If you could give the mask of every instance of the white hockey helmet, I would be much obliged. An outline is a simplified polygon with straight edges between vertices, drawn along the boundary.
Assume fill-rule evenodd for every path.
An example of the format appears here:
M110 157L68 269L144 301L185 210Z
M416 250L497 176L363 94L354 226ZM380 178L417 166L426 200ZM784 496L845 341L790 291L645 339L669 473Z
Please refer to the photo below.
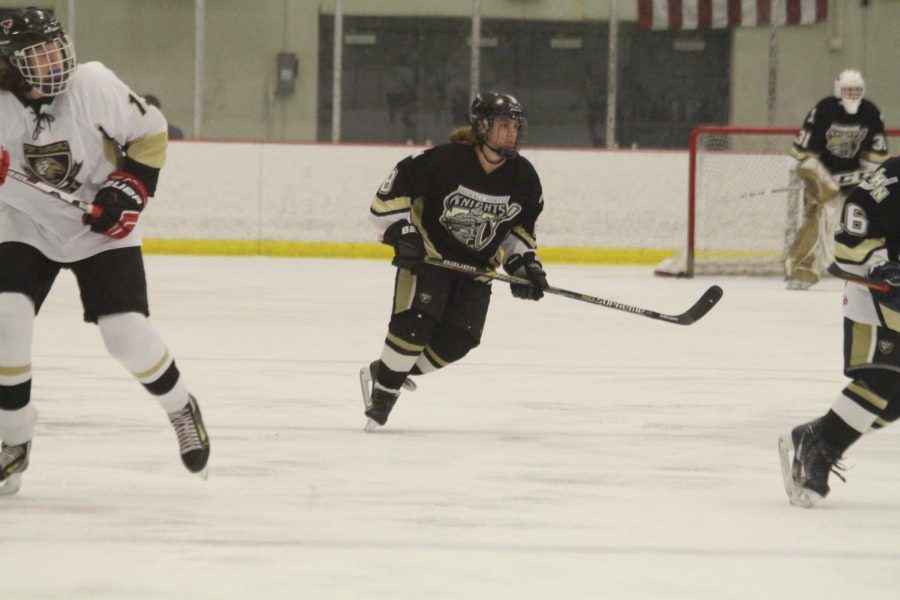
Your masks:
M839 99L846 112L850 114L856 114L858 110L865 93L865 83L860 71L853 69L848 69L842 71L835 80L834 87L834 91L835 97Z

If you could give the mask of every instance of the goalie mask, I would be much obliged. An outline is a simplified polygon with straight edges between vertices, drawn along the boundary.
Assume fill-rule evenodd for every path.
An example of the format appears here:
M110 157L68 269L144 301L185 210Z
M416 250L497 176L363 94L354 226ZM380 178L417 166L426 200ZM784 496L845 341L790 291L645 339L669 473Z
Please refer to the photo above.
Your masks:
M849 114L856 114L858 110L865 93L865 83L860 72L856 70L849 69L841 72L835 81L834 88L834 94L839 100L845 111Z
M468 119L479 145L486 145L504 159L515 157L524 141L527 127L524 107L517 99L510 95L494 92L484 92L477 95L472 104ZM507 117L519 124L515 140L511 145L501 145L496 148L488 142L488 135L497 117Z
M65 91L76 66L76 60L72 42L64 32L59 22L47 11L35 8L27 8L6 13L0 16L0 52L21 75L26 83L46 96L57 96Z

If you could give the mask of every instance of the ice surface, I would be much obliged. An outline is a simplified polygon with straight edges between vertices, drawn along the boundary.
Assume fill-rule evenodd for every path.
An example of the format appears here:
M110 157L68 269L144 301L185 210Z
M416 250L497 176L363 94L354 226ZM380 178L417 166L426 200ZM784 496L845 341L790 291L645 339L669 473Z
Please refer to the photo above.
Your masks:
M153 317L203 409L212 442L210 477L206 483L182 469L173 433L161 409L106 353L96 328L83 323L73 276L63 272L36 322L33 398L40 412L31 461L20 494L0 500L0 547L3 551L1 599L313 598L888 598L900 590L900 458L896 428L865 437L848 454L848 482L833 481L831 496L811 511L789 506L783 490L775 445L780 431L824 413L841 388L841 285L830 280L806 292L786 292L776 279L660 280L648 268L547 266L553 285L670 313L682 312L713 282L726 289L723 301L699 323L685 328L556 296L535 304L516 300L498 283L482 345L455 367L418 379L419 391L403 394L386 428L366 435L356 372L380 353L390 309L392 271L384 261L359 261L149 256L147 262Z

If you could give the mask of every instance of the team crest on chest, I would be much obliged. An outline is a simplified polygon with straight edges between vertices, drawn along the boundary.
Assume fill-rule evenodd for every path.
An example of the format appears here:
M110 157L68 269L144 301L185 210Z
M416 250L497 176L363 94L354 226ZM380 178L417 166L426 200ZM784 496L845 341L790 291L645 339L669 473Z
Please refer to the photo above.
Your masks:
M456 239L470 248L480 250L488 246L495 236L499 225L516 217L522 210L522 206L510 202L510 196L493 196L477 192L461 185L443 199L444 209L440 221Z
M857 125L845 125L833 124L827 131L825 135L826 139L826 147L831 154L839 158L851 159L858 153L860 146L867 134L868 128Z
M64 191L73 192L82 185L75 179L82 167L82 163L73 161L71 150L67 141L62 141L44 146L37 146L25 144L23 148L26 162L26 171L43 182Z

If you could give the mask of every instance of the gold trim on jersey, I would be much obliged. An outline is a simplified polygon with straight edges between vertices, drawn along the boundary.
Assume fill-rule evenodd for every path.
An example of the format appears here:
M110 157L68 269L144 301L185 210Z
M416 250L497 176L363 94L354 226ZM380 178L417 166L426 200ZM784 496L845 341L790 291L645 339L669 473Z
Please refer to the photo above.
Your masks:
M521 225L517 225L512 229L512 233L522 240L525 243L533 250L536 249L537 245L536 239Z
M862 264L874 252L886 245L886 238L874 238L865 240L855 247L850 247L841 243L835 243L835 258L847 263Z
M384 200L376 195L371 205L370 209L373 214L380 215L390 214L409 210L411 203L411 199L407 196L405 196Z
M162 168L165 162L168 141L167 132L159 132L161 133L151 135L129 142L126 152L127 156L133 160L147 166L158 169Z
M423 227L424 197L418 197L412 203L410 210L410 221L418 230L423 240L426 257L435 259L439 259L443 258L434 245L427 230Z
M872 391L852 381L845 389L853 394L858 398L864 400L881 411L888 407L888 401L884 399Z
M31 365L30 363L24 366L14 367L6 367L0 366L0 376L15 376L25 374L31 371Z

